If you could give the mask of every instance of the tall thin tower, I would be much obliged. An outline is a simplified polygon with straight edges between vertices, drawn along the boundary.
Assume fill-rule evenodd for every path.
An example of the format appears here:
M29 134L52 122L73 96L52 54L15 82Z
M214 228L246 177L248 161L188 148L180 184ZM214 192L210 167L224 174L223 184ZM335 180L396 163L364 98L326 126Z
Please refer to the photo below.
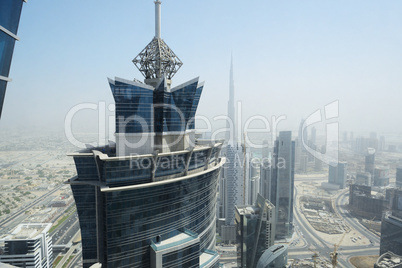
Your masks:
M243 188L245 187L244 180L244 171L243 173L244 163L248 163L244 159L243 148L237 139L236 130L238 126L236 126L235 115L234 90L233 65L233 56L231 60L229 88L228 115L230 122L228 124L229 131L226 138L227 143L226 150L226 156L228 160L226 165L225 180L225 192L224 196L225 198L224 202L225 219L226 225L234 225L235 210L235 206L244 206L247 199L244 195L248 192Z
M229 84L229 91L228 112L228 118L227 127L229 130L226 135L226 139L227 143L232 144L232 145L236 143L237 143L237 133L235 111L234 90L233 66L233 54L231 57L230 75Z

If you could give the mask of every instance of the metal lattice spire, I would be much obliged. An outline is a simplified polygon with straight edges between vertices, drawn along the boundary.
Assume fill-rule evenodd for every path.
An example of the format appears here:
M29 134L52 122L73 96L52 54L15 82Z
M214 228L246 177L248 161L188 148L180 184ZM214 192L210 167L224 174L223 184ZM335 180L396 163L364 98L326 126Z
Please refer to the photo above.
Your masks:
M161 9L160 11L161 2L157 0L153 3L155 3L155 36L151 42L133 59L133 62L146 79L150 79L161 78L164 74L167 79L171 79L177 72L183 64L180 60L161 38Z

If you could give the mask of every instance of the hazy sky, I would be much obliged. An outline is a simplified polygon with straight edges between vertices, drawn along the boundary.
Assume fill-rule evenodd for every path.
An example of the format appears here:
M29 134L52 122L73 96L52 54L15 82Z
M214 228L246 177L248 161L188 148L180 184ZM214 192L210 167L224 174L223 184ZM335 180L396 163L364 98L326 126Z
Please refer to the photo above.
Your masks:
M227 109L230 57L233 52L235 85L235 99L242 102L243 120L252 115L261 115L270 119L272 115L286 115L288 119L279 126L283 129L297 130L300 119L338 99L340 130L359 130L383 132L401 132L402 96L402 1L334 0L231 1L227 0L176 0L162 2L162 37L184 64L173 80L174 86L198 76L206 82L197 113L209 117L226 114ZM131 61L151 40L154 34L154 1L104 0L41 0L24 3L18 34L21 40L16 43L10 76L13 80L8 86L0 126L19 126L62 127L66 115L71 108L80 103L114 103L106 77L144 80L142 76ZM97 111L89 111L77 113L73 120L74 127L85 126L84 130L96 132Z

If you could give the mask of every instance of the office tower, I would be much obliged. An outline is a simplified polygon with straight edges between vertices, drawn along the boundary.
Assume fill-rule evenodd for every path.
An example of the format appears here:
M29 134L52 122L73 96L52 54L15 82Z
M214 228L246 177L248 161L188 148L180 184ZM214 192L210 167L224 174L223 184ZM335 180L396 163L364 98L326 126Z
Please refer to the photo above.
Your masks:
M386 213L383 218L381 224L381 228L380 251L380 255L381 255L389 251L393 253L398 255L402 255L402 219L394 216L390 213Z
M236 206L236 238L238 267L255 267L256 264L263 252L274 244L275 234L275 208L269 200L265 199L260 195L258 194L256 202L254 206Z
M225 188L225 220L227 225L234 225L235 205L245 205L247 202L247 194L245 186L243 164L244 166L244 146L238 144L234 145L228 144L226 147L226 155L227 161L225 165Z
M145 83L117 78L108 80L116 105L116 145L92 148L88 148L72 155L77 169L77 175L69 180L76 203L81 229L84 268L99 263L104 267L216 267L219 260L218 254L214 251L216 230L216 207L218 180L224 160L219 155L222 143L213 141L195 140L194 129L194 118L203 86L196 78L171 89L172 78L180 67L182 63L160 37L160 9L161 1L157 0L155 4L156 24L155 38L133 61L145 78Z
M7 83L11 81L11 78L9 78L9 74L13 53L16 40L19 40L17 34L22 6L25 1L21 0L2 0L0 4L0 69L0 117L1 115L6 91Z
M272 246L263 253L258 262L256 266L256 268L285 268L289 266L287 265L288 259L288 246L285 244L281 244L279 245L274 245Z
M328 181L329 183L339 185L341 189L345 188L346 183L347 171L347 162L340 162L336 163L330 163L329 168L329 172Z
M263 196L263 198L270 200L270 196L271 190L270 191L271 183L271 161L267 158L263 158L261 163L260 170L260 189L259 193Z
M376 186L387 186L389 183L389 167L378 167L374 169L374 176L373 185Z
M249 193L248 194L248 204L253 204L256 202L257 196L257 195L260 191L260 178L259 176L255 176L255 177L250 178L248 188Z
M372 181L371 174L368 172L357 172L355 182L355 184L361 185L372 186Z
M402 167L397 167L396 170L396 186L398 187L402 187Z
M49 268L53 267L53 258L52 239L49 235L49 231L52 225L51 223L44 224L40 223L41 224L28 223L30 224L19 224L11 234L4 239L4 254L0 255L0 263L4 263L20 267L45 268Z
M279 136L275 142L272 167L271 188L270 200L276 208L276 220L277 224L276 233L276 237L279 239L291 236L293 232L293 207L294 185L294 170L295 148L295 144L292 140L292 131L279 131Z
M374 178L375 160L375 149L373 148L367 148L367 151L365 157L365 172L369 172L371 174L372 178Z

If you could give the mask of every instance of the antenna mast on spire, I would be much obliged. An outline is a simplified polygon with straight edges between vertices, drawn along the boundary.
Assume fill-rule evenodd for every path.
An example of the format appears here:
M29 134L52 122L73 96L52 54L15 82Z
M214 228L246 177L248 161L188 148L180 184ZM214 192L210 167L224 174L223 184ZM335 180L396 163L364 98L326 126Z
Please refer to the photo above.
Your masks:
M168 88L170 88L172 78L177 72L183 64L180 60L161 38L161 0L155 0L155 36L151 42L132 60L134 64L145 77L145 83L154 86L158 85L161 78L166 77Z
M161 38L161 2L160 0L156 0L155 2L154 0L155 6L155 37L159 39Z

